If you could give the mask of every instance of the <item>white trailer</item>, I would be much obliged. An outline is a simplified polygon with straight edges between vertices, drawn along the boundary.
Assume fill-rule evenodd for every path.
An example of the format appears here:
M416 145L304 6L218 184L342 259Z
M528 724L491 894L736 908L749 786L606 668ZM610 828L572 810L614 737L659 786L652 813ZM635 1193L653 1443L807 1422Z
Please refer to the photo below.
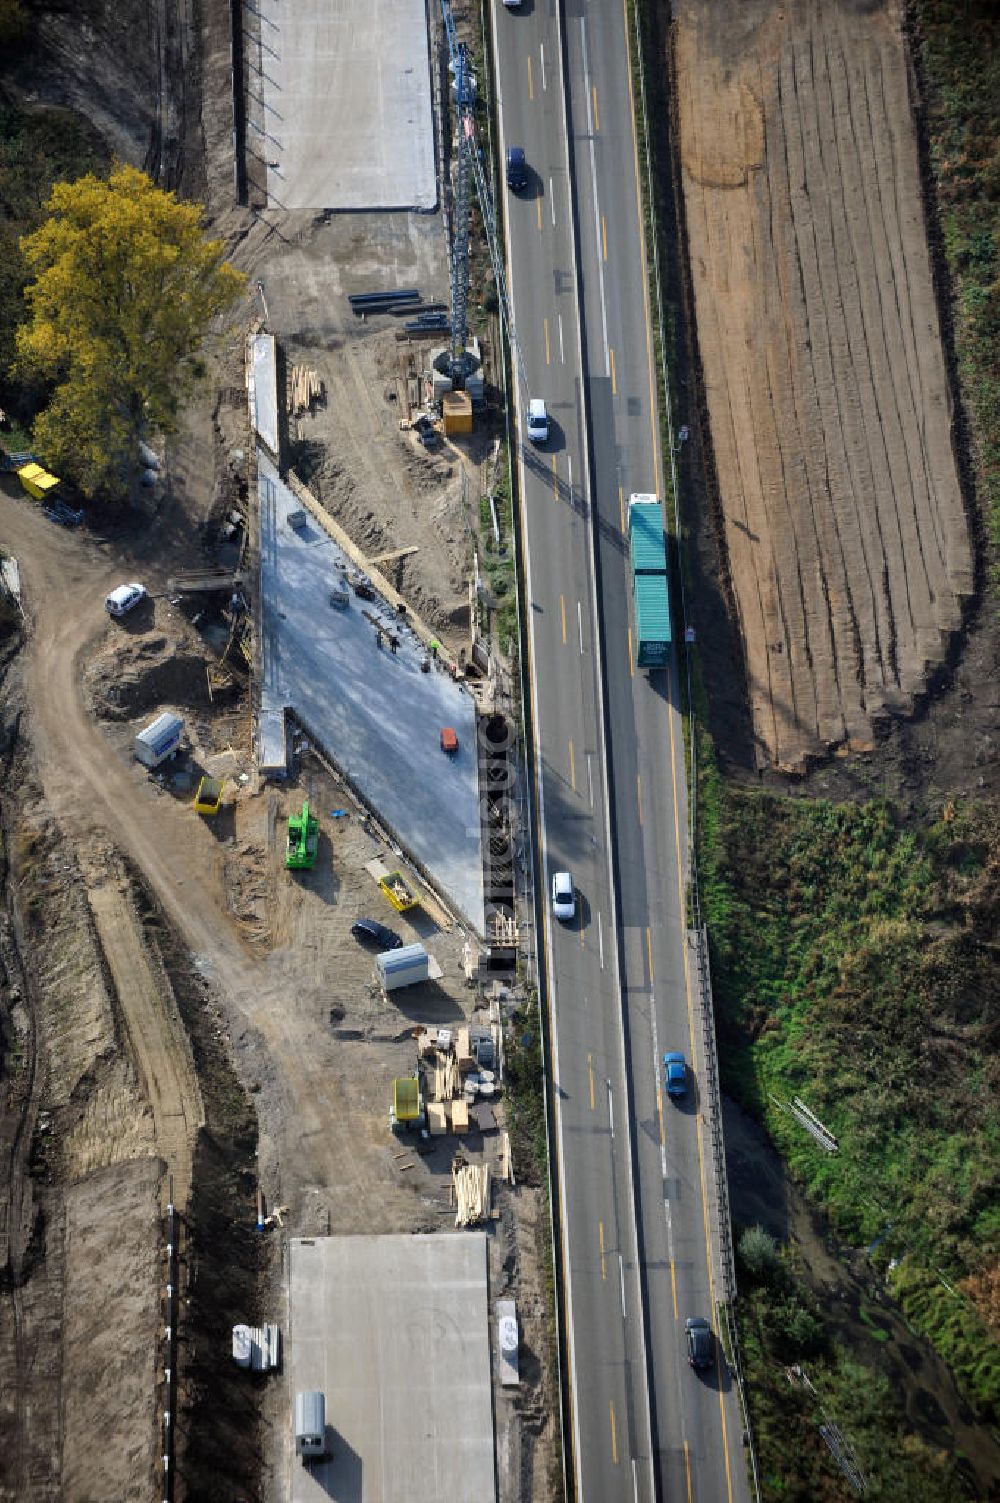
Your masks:
M431 962L428 953L423 945L418 943L377 954L375 964L381 986L386 992L428 980L431 976Z
M181 718L165 711L137 734L133 744L134 756L147 768L153 769L175 754L179 749L184 730L184 723Z

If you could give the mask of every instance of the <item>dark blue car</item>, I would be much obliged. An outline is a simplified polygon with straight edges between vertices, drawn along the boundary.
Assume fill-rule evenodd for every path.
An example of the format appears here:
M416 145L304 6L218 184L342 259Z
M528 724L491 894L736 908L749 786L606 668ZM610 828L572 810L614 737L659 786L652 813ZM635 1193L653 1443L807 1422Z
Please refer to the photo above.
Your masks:
M506 154L506 179L508 187L513 191L523 190L527 185L527 174L525 153L523 148L518 146L510 146Z
M664 1053L663 1060L667 1095L671 1097L679 1097L685 1095L687 1090L687 1069L684 1054L677 1052Z

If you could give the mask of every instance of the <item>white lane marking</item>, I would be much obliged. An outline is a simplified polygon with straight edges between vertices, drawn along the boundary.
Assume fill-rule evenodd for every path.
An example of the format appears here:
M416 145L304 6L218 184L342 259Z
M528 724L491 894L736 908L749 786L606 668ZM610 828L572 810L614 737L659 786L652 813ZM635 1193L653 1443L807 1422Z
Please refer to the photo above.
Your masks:
M581 603L578 599L577 610L580 653L581 658L584 654L583 627L582 626L582 610Z
M608 1104L610 1129L612 1140L614 1137L614 1122L613 1099L612 1088L610 1078L606 1078L606 1084L608 1096Z
M634 1456L632 1460L633 1488L633 1496L636 1503L638 1503L637 1463Z
M599 909L598 914L599 952L600 962L601 968L604 969L603 934L602 916Z
M549 181L549 194L551 218L553 227L556 225L554 194L552 178L550 176Z
M558 313L558 329L559 339L560 359L562 363L565 363L563 327L562 314Z
M537 826L542 870L547 872L550 866L545 805L545 780L535 675L531 673L529 688L532 705L532 734L535 765L537 769ZM572 1259L568 1255L568 1239L563 1231L563 1249L567 1255L562 1260L566 1282L566 1334L571 1381L579 1392L575 1327ZM534 598L530 549L524 524L526 608L532 667L539 660L535 626L535 613L527 606ZM551 1013L554 1018L556 1002L552 921L549 905L545 904L545 957ZM566 1157L562 1102L559 1093L555 1090L553 1107L559 1159L564 1164ZM553 1080L562 1078L558 1027L552 1026L551 1039ZM566 1175L561 1172L558 1176L558 1195L563 1227L568 1226L568 1207L566 1197ZM572 1405L572 1426L576 1455L582 1455L579 1404ZM515 461L519 474L521 495L525 494L524 446L519 442ZM501 151L505 138L503 96L497 79L497 98ZM512 266L509 216L505 216L504 237L508 269ZM517 328L515 310L515 283L512 275L508 284L512 325ZM516 378L512 386L515 411L521 406L519 386ZM497 48L496 12L494 7L492 21L494 54ZM605 819L610 830L610 810L605 810ZM564 139L568 140L563 106ZM555 225L554 201L551 217ZM557 68L562 65L557 51ZM623 1049L622 1069L625 1064Z
M543 91L547 88L546 80L545 58L544 49L544 45L543 42L540 47L541 78Z
M651 987L650 994L650 1015L653 1055L654 1083L657 1095L659 1095L659 1081L660 1059L655 1011L655 996ZM661 1175L665 1183L667 1175L667 1167L665 1143L661 1137L660 1149L661 1167ZM669 1213L668 1215L668 1241L669 1239Z
M593 91L590 79L585 20L581 18L581 37L587 100L587 116L592 186L595 220L596 246L596 256L599 274L599 288L602 317L602 326L606 371L608 378L611 373L603 263L601 252L600 212L597 185L592 104Z
M592 773L592 754L586 753L589 796L590 805L592 809L594 805L593 771Z
M568 476L569 498L572 502L573 480L572 458L570 454L567 454L567 468Z
M622 1304L623 1320L627 1320L627 1316L625 1296L624 1266L621 1254L619 1253L620 1277L621 1299Z

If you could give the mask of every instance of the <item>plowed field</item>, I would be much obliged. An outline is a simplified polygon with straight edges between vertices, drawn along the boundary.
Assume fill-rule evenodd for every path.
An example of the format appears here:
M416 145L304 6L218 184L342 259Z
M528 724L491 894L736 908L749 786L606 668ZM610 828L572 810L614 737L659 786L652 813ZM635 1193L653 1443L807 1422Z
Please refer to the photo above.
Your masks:
M834 748L864 750L888 713L910 711L962 622L962 601L973 589L973 551L952 445L950 397L927 241L898 0L802 0L782 7L767 0L678 0L674 60L683 185L699 345L718 485L720 527L744 647L757 762L793 771Z

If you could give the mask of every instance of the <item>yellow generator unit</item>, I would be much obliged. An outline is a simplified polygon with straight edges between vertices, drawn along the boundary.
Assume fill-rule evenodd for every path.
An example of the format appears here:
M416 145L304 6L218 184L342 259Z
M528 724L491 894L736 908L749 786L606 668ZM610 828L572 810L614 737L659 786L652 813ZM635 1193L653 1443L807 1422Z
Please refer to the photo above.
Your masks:
M397 1078L393 1082L392 1104L390 1110L390 1126L393 1131L422 1128L426 1119L423 1096L419 1075Z

